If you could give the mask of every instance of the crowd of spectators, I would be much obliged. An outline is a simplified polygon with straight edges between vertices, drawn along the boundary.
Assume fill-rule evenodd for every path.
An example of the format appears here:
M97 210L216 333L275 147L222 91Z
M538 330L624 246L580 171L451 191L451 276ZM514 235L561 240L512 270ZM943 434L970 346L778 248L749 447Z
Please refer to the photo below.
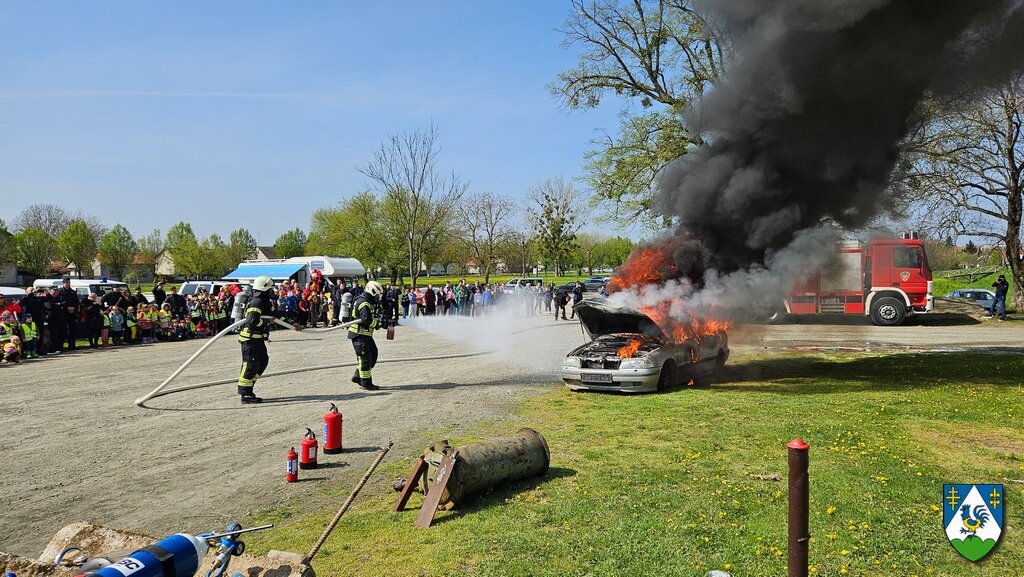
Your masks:
M201 290L192 295L180 295L176 286L155 285L151 300L137 286L133 294L126 288L80 298L66 277L62 287L26 289L26 295L17 303L9 302L0 294L0 364L9 365L23 360L85 348L101 350L117 347L204 338L219 333L244 316L244 304L249 295L241 285L231 283L214 295ZM572 290L522 282L510 287L502 284L467 283L464 279L455 284L409 288L386 283L382 300L383 326L398 324L399 320L423 316L487 316L498 310L517 316L551 314L566 319L566 305L583 299L584 288L579 282ZM350 288L343 280L333 284L316 272L305 287L293 280L277 284L274 314L288 323L309 328L333 326L349 320L341 303L350 303L364 290L357 279Z

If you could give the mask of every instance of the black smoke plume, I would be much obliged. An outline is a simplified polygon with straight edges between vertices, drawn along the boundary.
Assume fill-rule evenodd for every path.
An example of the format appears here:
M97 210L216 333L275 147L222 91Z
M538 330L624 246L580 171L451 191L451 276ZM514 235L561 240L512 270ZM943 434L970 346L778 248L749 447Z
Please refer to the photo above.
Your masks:
M667 168L660 183L660 207L680 222L672 248L677 278L691 291L692 305L714 303L726 309L746 309L780 301L794 275L825 263L832 252L832 235L820 225L828 220L848 230L865 226L882 208L901 140L918 105L926 95L957 91L996 81L1024 64L1024 11L1021 0L701 0L697 5L732 34L737 58L723 79L687 117L687 123L706 135L707 144L694 148Z

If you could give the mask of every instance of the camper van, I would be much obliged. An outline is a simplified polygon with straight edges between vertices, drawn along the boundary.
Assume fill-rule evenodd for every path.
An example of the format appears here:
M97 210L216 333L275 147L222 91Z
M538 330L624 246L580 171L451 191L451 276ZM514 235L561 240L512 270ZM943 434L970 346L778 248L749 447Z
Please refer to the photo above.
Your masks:
M127 284L119 281L106 279L85 279L71 278L71 288L74 289L80 298L87 298L89 294L94 293L101 296L113 290L120 290L128 287ZM33 284L33 288L37 289L42 288L48 289L54 287L60 288L63 280L59 279L38 279Z

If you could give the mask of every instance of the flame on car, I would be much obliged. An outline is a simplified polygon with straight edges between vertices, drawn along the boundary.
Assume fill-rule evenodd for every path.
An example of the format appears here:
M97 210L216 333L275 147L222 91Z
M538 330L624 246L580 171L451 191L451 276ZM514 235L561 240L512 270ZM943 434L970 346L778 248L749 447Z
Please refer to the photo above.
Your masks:
M669 339L676 343L682 343L693 338L699 342L709 335L717 335L732 327L729 321L709 317L706 313L700 314L687 305L684 298L680 296L663 298L656 303L635 307L656 323ZM660 243L648 245L639 248L632 253L626 263L619 267L607 284L610 293L626 290L631 290L639 293L646 285L662 286L667 278L676 278L678 271L671 254L677 239L669 239ZM626 345L620 352L620 356L627 358L623 353L630 345Z
M635 356L639 349L643 341L636 339L631 339L628 343L619 349L617 353L620 358L631 358Z

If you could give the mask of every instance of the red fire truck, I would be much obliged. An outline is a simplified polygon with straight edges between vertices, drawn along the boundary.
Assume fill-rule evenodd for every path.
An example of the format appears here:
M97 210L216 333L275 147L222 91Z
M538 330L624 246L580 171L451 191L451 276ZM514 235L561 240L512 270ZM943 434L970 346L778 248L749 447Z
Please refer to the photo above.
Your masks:
M843 242L839 248L836 266L820 270L812 277L794 287L785 300L786 312L792 315L811 314L857 314L870 316L873 324L883 326L900 325L912 312L927 312L933 309L933 280L923 242L914 235L906 234L903 239L889 239Z

